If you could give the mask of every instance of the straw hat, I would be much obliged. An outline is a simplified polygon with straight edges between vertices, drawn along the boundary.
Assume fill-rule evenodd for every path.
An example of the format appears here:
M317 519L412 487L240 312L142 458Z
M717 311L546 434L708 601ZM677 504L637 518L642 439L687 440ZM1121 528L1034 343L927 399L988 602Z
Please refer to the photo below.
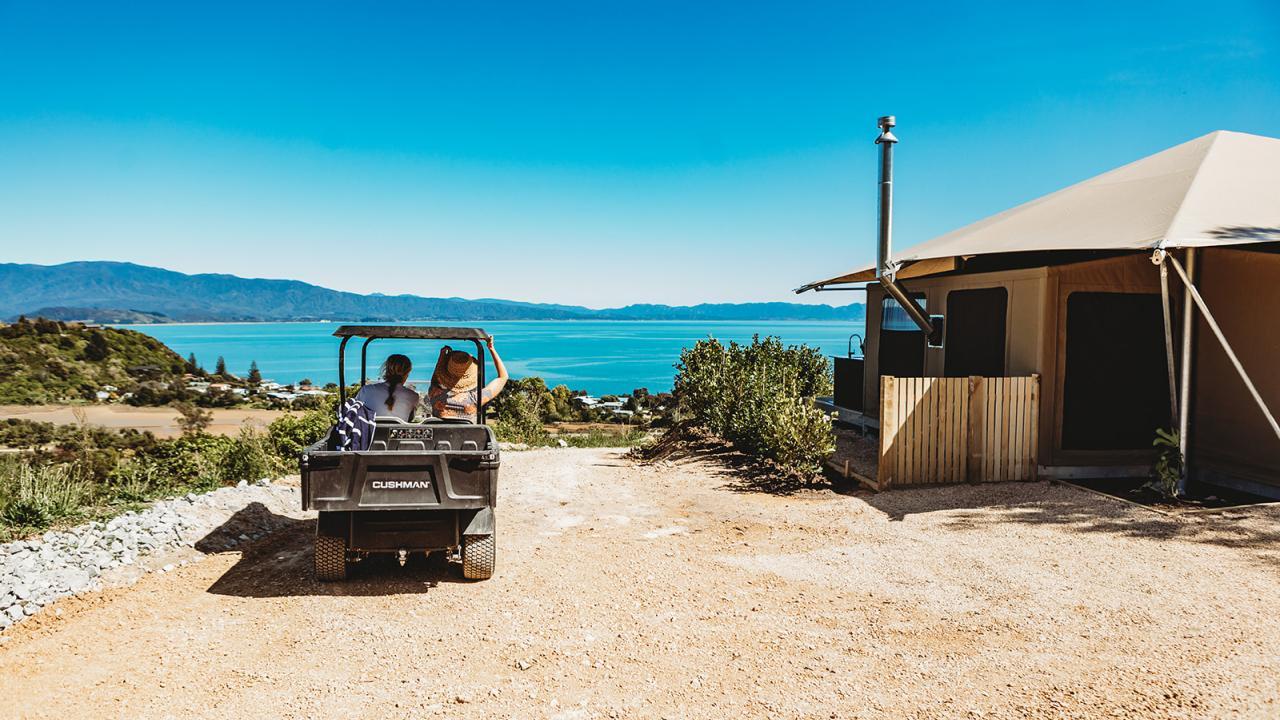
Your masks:
M478 363L474 357L463 351L451 351L437 366L433 382L447 389L454 391L467 391L476 388L478 383Z

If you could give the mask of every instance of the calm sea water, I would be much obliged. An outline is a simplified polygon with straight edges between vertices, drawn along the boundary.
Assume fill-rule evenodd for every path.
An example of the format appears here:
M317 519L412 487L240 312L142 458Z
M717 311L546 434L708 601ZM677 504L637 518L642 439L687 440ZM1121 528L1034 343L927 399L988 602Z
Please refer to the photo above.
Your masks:
M817 346L830 355L845 355L849 334L862 331L861 323L834 322L510 321L485 323L481 326L494 337L496 346L514 377L541 375L549 385L563 384L595 394L626 393L643 386L654 392L670 390L680 350L710 336L726 341L749 342L753 334L779 336L784 343ZM125 326L157 338L183 356L194 353L202 366L212 371L219 356L225 357L229 371L243 376L255 360L265 378L288 384L306 378L318 383L336 382L338 339L331 336L337 323L234 324ZM398 352L409 355L416 363L413 380L420 382L429 376L441 342L377 340L368 347L371 376L387 353ZM357 381L359 372L359 341L352 341L347 348L348 383ZM494 377L491 364L486 376Z

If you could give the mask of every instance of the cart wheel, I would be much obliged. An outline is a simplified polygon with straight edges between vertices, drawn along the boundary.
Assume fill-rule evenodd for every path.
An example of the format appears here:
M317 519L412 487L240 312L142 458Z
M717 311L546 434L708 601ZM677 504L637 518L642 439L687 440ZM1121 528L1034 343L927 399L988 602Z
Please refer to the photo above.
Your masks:
M344 538L324 535L319 535L315 537L314 554L314 566L316 579L320 581L342 581L346 579L346 544Z
M463 576L467 579L481 580L491 578L495 569L496 551L496 541L494 535L473 535L464 537L462 553Z

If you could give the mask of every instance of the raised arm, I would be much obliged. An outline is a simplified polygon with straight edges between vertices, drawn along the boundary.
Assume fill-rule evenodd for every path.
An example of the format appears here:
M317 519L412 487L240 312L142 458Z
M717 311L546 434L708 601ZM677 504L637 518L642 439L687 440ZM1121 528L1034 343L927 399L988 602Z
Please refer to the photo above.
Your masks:
M507 370L500 356L494 346L493 338L489 337L486 341L486 344L493 361L498 374L498 377L487 384L484 389L484 394L491 398L497 396L504 388L509 378Z

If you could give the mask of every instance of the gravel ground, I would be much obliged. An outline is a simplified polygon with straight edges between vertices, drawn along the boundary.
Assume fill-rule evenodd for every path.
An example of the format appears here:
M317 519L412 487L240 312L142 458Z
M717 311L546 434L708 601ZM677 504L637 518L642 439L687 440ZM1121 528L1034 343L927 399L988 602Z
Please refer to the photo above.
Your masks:
M141 512L127 512L106 522L91 522L63 531L51 531L32 539L0 544L0 631L33 615L57 599L80 592L127 584L151 570L171 571L174 567L204 558L205 553L226 550L277 529L282 514L298 508L297 489L263 481L157 502ZM226 522L236 516L235 528Z
M365 562L348 584L322 585L310 580L310 519L281 517L280 529L255 543L118 588L70 597L0 634L0 673L5 678L0 717L203 717L394 718L406 717L693 718L1156 718L1275 717L1280 715L1280 632L1270 601L1280 595L1280 510L1264 508L1183 519L1168 518L1072 489L1040 483L953 487L850 496L814 491L782 497L744 491L727 472L701 461L639 467L615 451L548 449L504 455L497 577L482 583L459 582L453 571L416 557L403 569L390 562Z

